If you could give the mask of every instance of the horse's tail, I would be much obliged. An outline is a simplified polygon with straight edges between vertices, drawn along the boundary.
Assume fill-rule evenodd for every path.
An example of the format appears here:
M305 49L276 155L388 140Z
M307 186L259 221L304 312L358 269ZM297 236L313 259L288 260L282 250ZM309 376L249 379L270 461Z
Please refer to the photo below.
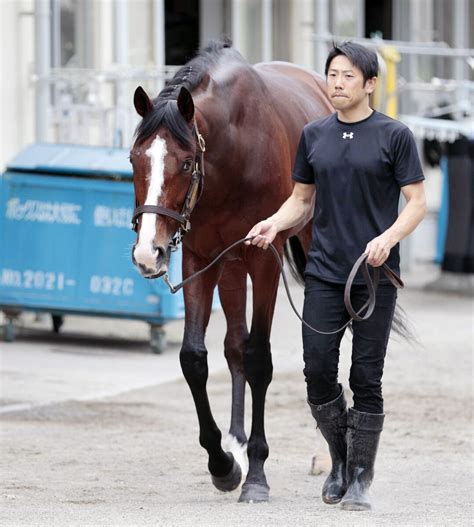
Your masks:
M304 273L307 261L304 249L298 237L293 235L287 241L284 246L284 255L289 267L290 272L294 279L301 285L305 286ZM392 329L395 334L403 340L412 343L417 343L417 339L412 325L409 321L405 311L401 306L397 304L395 310L392 325ZM351 332L352 328L350 324Z
M415 334L413 326L408 319L407 315L404 309L398 304L396 305L392 324L392 329L395 334L403 340L408 342L412 344L419 344L419 341Z
M306 265L306 255L303 247L298 237L296 236L291 236L286 242L284 246L284 255L289 267L290 272L294 279L301 285L305 286L304 273Z

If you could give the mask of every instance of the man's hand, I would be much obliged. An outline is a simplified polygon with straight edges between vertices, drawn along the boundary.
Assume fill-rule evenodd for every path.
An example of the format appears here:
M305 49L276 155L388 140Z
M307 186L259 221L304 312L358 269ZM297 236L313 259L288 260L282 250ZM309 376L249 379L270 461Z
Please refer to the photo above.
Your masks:
M367 244L365 252L368 255L367 262L374 267L381 266L387 259L389 257L390 251L396 244L391 235L385 232L379 236L373 239Z
M257 246L266 250L271 242L272 243L278 233L277 227L274 222L270 219L266 219L256 224L249 232L246 237L246 238L254 236L253 240L245 242L247 246L251 244Z
M414 230L426 214L426 202L423 182L420 181L415 183L403 186L401 190L407 202L407 203L393 225L379 236L370 241L367 245L365 252L368 256L367 262L371 265L375 267L382 265L387 259L392 248Z

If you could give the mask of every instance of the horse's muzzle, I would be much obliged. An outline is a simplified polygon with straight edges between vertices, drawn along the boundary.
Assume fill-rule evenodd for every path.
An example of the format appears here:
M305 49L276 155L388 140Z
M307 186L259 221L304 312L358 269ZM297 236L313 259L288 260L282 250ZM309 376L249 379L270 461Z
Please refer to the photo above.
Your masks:
M168 270L168 265L169 257L168 252L162 247L158 247L154 246L147 250L143 250L143 248L138 246L134 246L132 252L132 261L144 278L151 279L158 278L164 275Z

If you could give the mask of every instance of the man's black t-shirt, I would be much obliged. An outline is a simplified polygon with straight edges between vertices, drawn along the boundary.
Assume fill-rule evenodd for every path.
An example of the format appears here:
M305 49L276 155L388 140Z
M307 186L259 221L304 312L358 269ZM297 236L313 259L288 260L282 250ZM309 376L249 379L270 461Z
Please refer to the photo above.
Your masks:
M339 121L336 113L305 126L298 149L292 178L297 182L316 185L316 200L313 223L313 237L305 273L330 282L344 283L347 279L353 264L365 249L368 242L382 233L396 221L401 187L424 179L413 136L406 126L375 110L367 119L353 123ZM399 273L399 247L397 243L386 262L395 272ZM357 277L354 283L363 283L363 278Z

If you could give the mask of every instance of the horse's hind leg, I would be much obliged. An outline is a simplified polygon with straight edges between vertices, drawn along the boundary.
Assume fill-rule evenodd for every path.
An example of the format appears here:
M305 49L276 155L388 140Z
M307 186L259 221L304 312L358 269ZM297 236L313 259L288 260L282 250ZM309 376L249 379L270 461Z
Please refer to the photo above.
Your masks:
M239 463L243 472L247 473L247 439L244 428L245 396L245 390L246 384L243 361L244 349L249 335L246 320L247 272L245 265L239 260L225 263L224 271L219 281L219 297L227 320L227 330L224 345L225 354L232 377L232 398L231 421L229 432L223 443L224 449L232 452Z
M270 334L280 271L272 255L269 251L262 254L253 253L254 258L249 260L249 270L253 285L253 308L252 323L249 340L245 350L244 359L245 375L252 392L252 426L248 446L249 470L239 501L244 502L262 502L268 500L269 490L264 471L264 464L269 452L264 429L264 416L266 392L272 377L272 363L270 345Z
M231 491L238 487L242 476L240 467L231 453L224 452L221 445L222 435L212 415L206 388L208 375L207 352L204 342L205 330L208 324L212 306L213 291L218 279L220 269L216 266L184 287L184 294L186 310L184 335L182 347L180 353L180 361L183 373L192 393L196 408L200 428L199 439L201 445L208 452L208 466L214 484L220 491ZM188 276L205 266L205 262L199 260L185 250L183 257L184 277Z

